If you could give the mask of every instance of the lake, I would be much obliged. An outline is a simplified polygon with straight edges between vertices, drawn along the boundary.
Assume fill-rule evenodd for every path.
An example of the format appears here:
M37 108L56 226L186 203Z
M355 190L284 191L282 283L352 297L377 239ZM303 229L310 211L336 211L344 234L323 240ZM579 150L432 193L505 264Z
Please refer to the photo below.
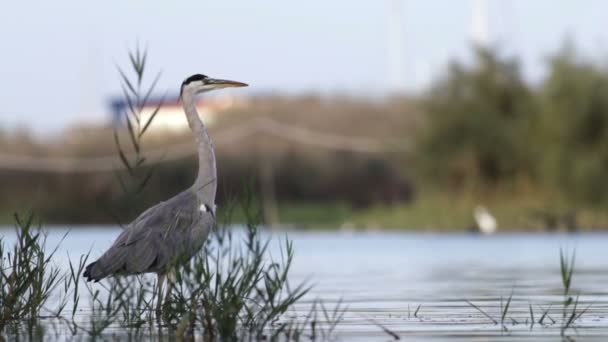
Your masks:
M576 329L567 329L567 334L577 340L604 340L608 330L608 234L503 234L491 235L414 233L374 231L365 232L325 231L264 232L275 241L287 235L294 242L295 258L290 278L292 283L307 281L314 286L311 292L296 305L293 317L304 317L314 299L319 298L331 309L340 299L348 308L336 331L339 340L370 340L385 341L393 339L386 329L406 340L438 341L447 339L465 341L493 341L518 340L553 341L559 338L563 299L559 256L560 248L570 251L576 249L576 265L572 286L574 295L580 294L578 310L587 309L576 322ZM55 262L65 268L68 254L73 260L91 250L92 257L98 257L113 241L121 229L110 227L73 227L56 254ZM48 246L54 246L66 232L65 228L49 227ZM501 321L501 310L512 293L512 299L503 324L493 324L492 320ZM11 229L1 229L1 233L9 245L15 236ZM530 307L536 321L548 310L543 324L530 325L531 318ZM469 303L479 307L488 317Z

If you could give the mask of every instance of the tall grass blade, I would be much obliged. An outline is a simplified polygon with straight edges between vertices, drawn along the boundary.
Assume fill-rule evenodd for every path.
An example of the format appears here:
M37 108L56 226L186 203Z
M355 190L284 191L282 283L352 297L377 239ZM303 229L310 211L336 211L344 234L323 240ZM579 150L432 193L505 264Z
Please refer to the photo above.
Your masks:
M137 95L137 91L136 90L131 83L129 79L120 67L116 66L117 69L121 77L123 84L125 84L128 88L132 95L136 96Z
M380 328L384 332L395 340L400 340L400 336L394 332L389 329L385 326L378 322L370 318L367 319L373 324Z
M504 321L507 315L511 301L512 301L513 293L512 291L507 301L501 316L501 325L504 325ZM502 304L502 299L501 302Z
M498 321L497 321L483 310L479 307L471 302L467 300L464 301L469 304L469 305L477 310L493 322L493 324L497 325L498 323Z

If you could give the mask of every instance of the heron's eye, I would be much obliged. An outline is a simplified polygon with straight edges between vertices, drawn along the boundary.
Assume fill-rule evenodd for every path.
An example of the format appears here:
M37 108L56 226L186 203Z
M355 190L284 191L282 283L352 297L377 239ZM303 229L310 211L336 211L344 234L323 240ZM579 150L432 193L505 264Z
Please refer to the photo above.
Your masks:
M203 212L208 212L210 211L209 207L205 204L201 204L200 208L198 209Z

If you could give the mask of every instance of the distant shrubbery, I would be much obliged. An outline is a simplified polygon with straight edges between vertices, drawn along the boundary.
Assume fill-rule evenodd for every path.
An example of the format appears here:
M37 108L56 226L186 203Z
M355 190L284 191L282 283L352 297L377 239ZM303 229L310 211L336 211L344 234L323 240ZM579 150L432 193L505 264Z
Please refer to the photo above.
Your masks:
M510 181L523 174L529 174L531 170L531 156L530 141L532 124L537 113L532 93L523 80L515 60L504 60L490 51L478 50L476 64L468 68L458 63L451 64L446 76L435 85L424 102L428 123L426 131L421 135L418 147L419 159L425 175L453 189L459 189L473 183L479 183L490 186Z
M572 48L565 46L562 51L550 60L550 72L539 91L540 115L541 122L540 141L543 153L541 157L543 176L555 186L560 188L566 195L589 204L604 203L608 198L608 136L608 69L604 66L578 57Z
M244 180L255 179L259 186L261 161L272 164L275 196L281 207L302 204L343 204L349 207L360 208L379 203L393 203L411 198L411 184L395 162L382 155L371 155L330 151L314 151L308 154L305 149L293 148L290 152L273 156L266 161L258 155L252 155L250 146L244 146L241 153L230 154L218 149L218 197L217 202L220 206L228 200L238 197ZM8 222L12 211L32 209L47 222L76 223L126 223L148 207L172 196L192 185L197 168L196 162L192 157L178 161L156 164L147 185L136 198L126 197L120 183L112 172L87 173L52 173L24 171L0 170L0 213L5 212L4 222ZM108 154L113 153L111 135L108 135ZM81 156L93 156L93 153L80 152ZM148 167L141 172L147 174Z
M427 116L426 129L418 136L417 155L422 177L428 182L456 192L472 190L482 192L506 189L544 191L565 196L571 203L584 205L604 203L608 198L608 182L604 181L608 173L608 69L579 57L571 47L567 45L549 60L546 78L537 88L525 83L516 59L502 57L497 51L477 50L475 62L471 67L456 63L451 64L445 76L436 83L422 103Z

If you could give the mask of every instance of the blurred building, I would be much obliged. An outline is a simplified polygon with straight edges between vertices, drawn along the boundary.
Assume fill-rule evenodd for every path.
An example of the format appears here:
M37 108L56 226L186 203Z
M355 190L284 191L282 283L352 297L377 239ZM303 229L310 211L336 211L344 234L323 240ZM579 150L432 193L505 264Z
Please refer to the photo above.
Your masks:
M189 130L187 120L184 114L184 110L178 95L174 96L160 97L151 98L147 100L140 114L140 119L143 125L148 122L158 107L161 106L148 130L151 134L158 133L177 133ZM224 94L220 96L207 96L198 100L196 106L199 114L204 123L211 127L217 119L222 113L239 108L245 107L248 102L246 97L229 95ZM109 104L111 111L111 122L114 127L125 125L124 115L130 111L129 102L123 97L118 97L110 100Z

